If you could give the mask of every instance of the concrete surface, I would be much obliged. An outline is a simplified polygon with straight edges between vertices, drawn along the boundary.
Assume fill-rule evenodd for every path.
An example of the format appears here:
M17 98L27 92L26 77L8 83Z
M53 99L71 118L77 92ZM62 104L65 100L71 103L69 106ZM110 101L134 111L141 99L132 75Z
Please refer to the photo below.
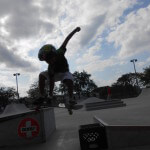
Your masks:
M12 103L8 105L7 105L4 111L0 116L0 118L8 116L15 115L27 112L32 111L23 104L18 104Z
M75 110L73 115L72 116L68 115L67 109L63 109L55 108L56 130L50 137L47 141L46 143L27 145L23 147L20 146L8 148L6 147L2 149L5 150L16 150L17 147L20 150L34 150L32 149L41 150L80 150L79 136L78 131L80 125L90 124L94 122L92 117L96 116L100 118L110 125L145 125L149 126L150 124L150 118L149 120L150 112L149 110L150 106L150 89L144 89L140 96L136 98L128 99L124 100L127 105L126 107L115 108L107 109L93 111L87 112L89 111L85 111L85 107L80 110L76 111ZM117 149L120 150L149 150L150 146L145 145L141 146L132 147ZM86 103L86 101L83 101L82 104ZM94 99L92 97L91 101Z
M101 113L98 112L96 116L99 118L103 119L102 120L110 125L134 125L136 126L141 125L146 126L150 126L150 118L149 120L150 112L150 89L143 89L141 95L135 98L126 99L122 100L126 103L127 106L122 108L113 109L109 109L109 111L101 111Z
M30 144L43 142L47 140L47 139L56 129L54 113L54 109L52 108L43 109L43 110L37 112L29 109L24 105L22 104L11 104L7 106L3 114L1 115L0 116L0 147L11 146L26 145Z

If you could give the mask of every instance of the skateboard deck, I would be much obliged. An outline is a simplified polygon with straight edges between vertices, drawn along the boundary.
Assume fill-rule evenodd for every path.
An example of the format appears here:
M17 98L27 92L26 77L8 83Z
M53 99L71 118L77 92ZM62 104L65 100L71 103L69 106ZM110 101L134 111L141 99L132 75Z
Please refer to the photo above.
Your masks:
M72 115L73 114L73 110L78 110L82 108L84 106L82 105L74 104L76 105L66 105L66 109L68 109L69 114Z
M50 104L52 105L36 105L29 109L37 111L39 111L45 108L50 108L48 107L54 108L67 109L70 115L74 114L73 113L73 110L78 110L84 107L83 106L83 105L76 104L74 105L66 105L63 103L59 104L58 106L54 105Z

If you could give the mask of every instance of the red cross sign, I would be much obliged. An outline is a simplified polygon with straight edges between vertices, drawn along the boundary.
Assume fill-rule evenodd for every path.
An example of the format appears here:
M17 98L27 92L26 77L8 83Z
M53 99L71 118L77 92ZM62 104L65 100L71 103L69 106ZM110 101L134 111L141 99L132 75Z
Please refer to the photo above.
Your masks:
M18 129L18 134L20 137L29 138L33 138L38 136L39 135L40 127L38 121L32 118L27 118L23 119L19 124Z

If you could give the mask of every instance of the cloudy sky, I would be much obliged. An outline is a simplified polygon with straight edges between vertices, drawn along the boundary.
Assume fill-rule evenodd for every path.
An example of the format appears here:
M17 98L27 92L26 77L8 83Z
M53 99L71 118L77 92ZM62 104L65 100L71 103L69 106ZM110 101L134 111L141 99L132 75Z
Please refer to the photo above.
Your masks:
M12 74L19 72L21 74L18 79L19 83L19 91L21 96L25 96L27 91L32 83L38 79L38 73L47 69L47 64L39 61L37 57L38 51L41 47L43 45L47 43L53 44L57 49L61 45L66 36L77 26L81 26L81 31L74 36L68 43L66 56L70 65L70 70L71 72L84 70L91 74L93 79L98 86L110 85L116 81L122 74L133 72L133 64L129 61L134 58L139 59L136 63L136 68L138 72L142 72L144 67L149 66L150 62L150 0L0 0L0 86L12 87L16 87L15 77Z

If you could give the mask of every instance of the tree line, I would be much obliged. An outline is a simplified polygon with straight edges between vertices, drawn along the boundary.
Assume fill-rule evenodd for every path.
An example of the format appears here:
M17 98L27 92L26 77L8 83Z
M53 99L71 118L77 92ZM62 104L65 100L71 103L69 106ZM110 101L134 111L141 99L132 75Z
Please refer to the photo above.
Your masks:
M141 91L140 89L146 87L150 87L150 66L143 69L144 71L140 73L130 73L124 74L120 77L118 78L116 82L112 84L109 88L111 88L112 98L125 98L134 97L138 96ZM99 97L102 98L106 99L107 98L107 94L108 86L104 86L106 87L100 87L94 90L95 93L99 93Z
M0 106L5 107L10 101L15 99L16 96L17 98L17 93L15 89L11 87L0 87Z
M76 94L80 99L81 95L85 96L89 96L92 90L93 91L96 87L97 89L97 86L93 80L91 79L91 75L89 74L85 71L80 72L76 71L73 73L74 81L74 94ZM37 81L33 83L30 87L29 91L26 93L28 93L28 97L32 98L33 99L37 98L39 95L38 96L39 91L38 86L38 81ZM67 94L67 90L66 86L62 83L60 83L59 86L55 86L54 89L54 95L63 95ZM46 86L45 91L47 91L46 93L48 94L48 86Z
M117 80L117 81L110 86L112 94L112 97L117 98L119 97L124 98L130 97L137 96L139 88L145 87L150 87L150 66L145 68L144 68L142 73L136 73L138 74L132 73L123 74L121 77L120 76ZM106 98L107 96L107 86L103 87L97 87L96 83L91 79L91 74L89 74L85 71L80 72L76 71L73 73L74 81L74 94L76 94L80 99L81 95L88 97L91 93L95 93L95 92L99 93L99 97L102 98ZM6 105L12 100L17 99L17 93L15 89L11 87L0 87L0 104L1 106ZM36 80L30 87L28 91L27 90L28 98L34 99L38 97L39 90L38 87L38 83ZM66 87L62 84L58 85L60 86L55 86L54 91L54 95L58 95L60 94L64 95L67 91ZM138 87L137 84L136 80L137 78L138 83ZM48 90L47 88L44 90Z

